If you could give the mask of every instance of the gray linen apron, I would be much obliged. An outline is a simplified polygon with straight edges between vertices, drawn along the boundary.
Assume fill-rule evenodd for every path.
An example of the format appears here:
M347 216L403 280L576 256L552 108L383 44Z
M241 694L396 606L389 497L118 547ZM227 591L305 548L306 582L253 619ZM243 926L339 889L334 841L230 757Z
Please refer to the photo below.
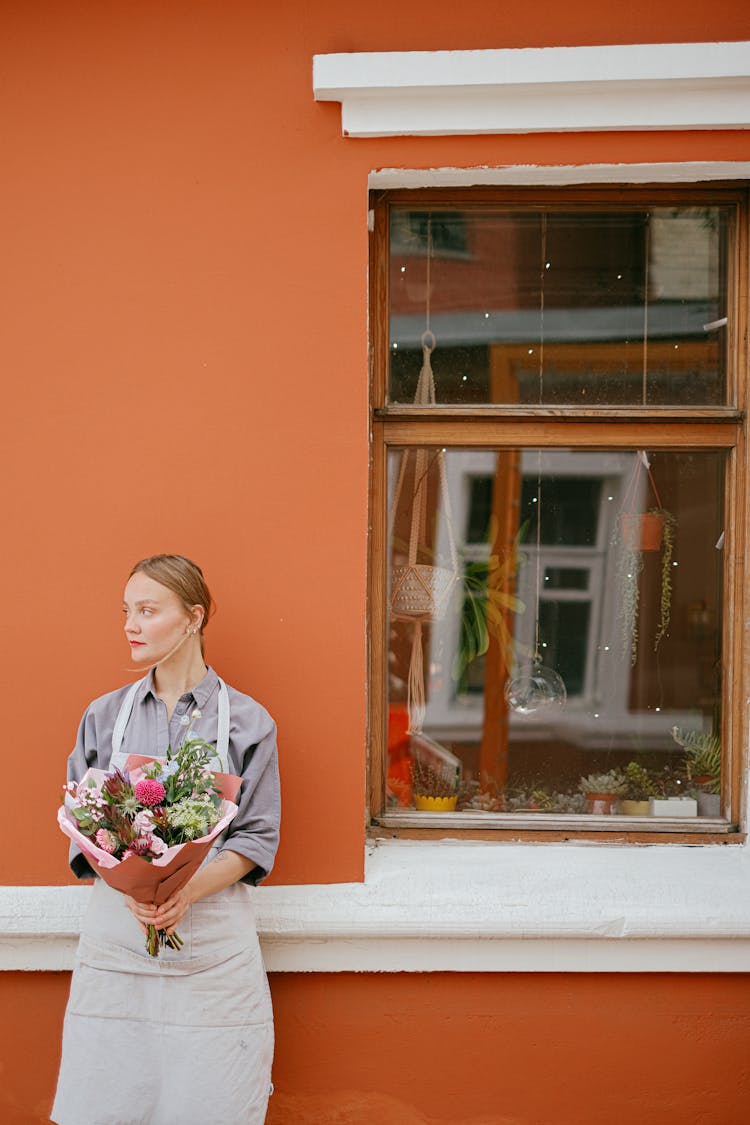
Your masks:
M239 882L192 905L177 927L184 944L179 952L166 948L154 959L145 952L145 937L121 895L96 878L82 929L64 1024L61 1067L51 1121L63 1125L263 1125L270 1090L274 1037L270 994L257 937L249 886ZM124 766L128 755L122 751L122 740L140 683L135 683L127 693L114 728L111 768ZM219 680L217 749L224 773L228 771L229 703L226 685Z

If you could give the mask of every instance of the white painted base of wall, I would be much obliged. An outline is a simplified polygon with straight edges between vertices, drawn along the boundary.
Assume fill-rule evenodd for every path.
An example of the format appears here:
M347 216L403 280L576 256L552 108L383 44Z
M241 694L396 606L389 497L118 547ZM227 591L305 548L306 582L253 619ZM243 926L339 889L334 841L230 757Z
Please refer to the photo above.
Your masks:
M426 844L390 840L369 849L364 883L261 888L255 891L258 927L268 970L285 972L392 971L536 971L707 972L750 971L750 852L741 845L610 847L598 845L490 845L478 842ZM0 969L59 970L72 968L78 930L89 892L86 886L0 888Z

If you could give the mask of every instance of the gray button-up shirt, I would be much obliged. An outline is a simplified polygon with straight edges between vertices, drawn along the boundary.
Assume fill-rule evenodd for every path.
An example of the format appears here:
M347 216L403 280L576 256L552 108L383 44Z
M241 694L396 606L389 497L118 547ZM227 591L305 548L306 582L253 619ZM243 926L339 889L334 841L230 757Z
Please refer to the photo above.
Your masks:
M229 771L243 778L238 800L239 811L229 826L222 850L235 851L257 864L243 880L255 885L271 871L278 844L280 812L280 795L275 724L265 709L253 699L228 686L230 708ZM168 722L166 704L155 695L152 670L138 690L122 744L124 753L165 757L168 746L179 747L185 733L182 717L197 708L202 714L191 726L190 735L217 744L218 677L210 667L201 682L178 700L172 718ZM90 766L108 770L112 753L112 734L116 718L129 687L128 685L92 701L82 718L75 747L68 760L68 780L79 781ZM92 868L76 846L71 844L70 866L78 878L92 878Z

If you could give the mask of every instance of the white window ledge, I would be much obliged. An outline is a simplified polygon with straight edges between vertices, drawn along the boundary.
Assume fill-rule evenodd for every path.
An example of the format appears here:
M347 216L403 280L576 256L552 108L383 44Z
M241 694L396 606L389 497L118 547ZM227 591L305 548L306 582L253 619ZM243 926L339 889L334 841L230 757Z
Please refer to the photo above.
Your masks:
M364 883L315 886L263 887L255 892L258 927L267 968L272 971L552 971L750 972L750 853L742 845L625 847L593 845L489 845L477 842L429 844L389 841L369 849ZM72 968L80 921L90 892L88 887L0 887L0 969L59 970Z
M750 127L750 42L711 42L456 51L359 53L316 55L313 61L313 87L316 100L341 102L343 134L352 137L483 134L607 130L737 129Z
M368 177L368 189L383 190L440 187L502 186L555 186L599 184L641 184L662 183L669 184L750 180L750 161L686 161L666 163L554 165L516 165L455 168L383 168L371 171Z

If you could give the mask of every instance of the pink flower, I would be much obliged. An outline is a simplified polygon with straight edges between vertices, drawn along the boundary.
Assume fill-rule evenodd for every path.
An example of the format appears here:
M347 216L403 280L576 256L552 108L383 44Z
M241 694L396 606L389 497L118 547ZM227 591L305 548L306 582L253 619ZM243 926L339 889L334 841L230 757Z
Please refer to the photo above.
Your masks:
M133 820L133 828L137 834L148 834L153 831L154 823L153 814L150 809L144 809L137 813Z
M164 800L165 794L165 789L161 782L155 779L145 778L136 783L135 788L135 795L137 800L142 804L146 806L157 806Z
M150 850L156 856L163 854L167 849L167 844L159 837L153 835L149 838Z
M102 828L97 831L95 835L95 839L98 845L101 849L109 854L113 854L116 850L118 845L117 837L109 830Z

